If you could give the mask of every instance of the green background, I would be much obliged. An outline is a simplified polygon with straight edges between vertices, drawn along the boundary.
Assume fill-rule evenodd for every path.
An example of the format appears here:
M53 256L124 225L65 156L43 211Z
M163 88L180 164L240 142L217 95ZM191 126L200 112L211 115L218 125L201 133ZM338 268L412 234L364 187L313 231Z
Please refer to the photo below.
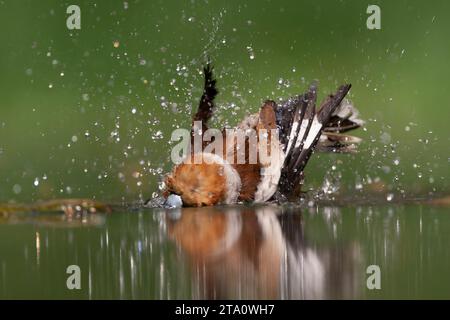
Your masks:
M64 1L0 0L0 202L32 202L45 199L85 197L116 203L129 203L158 195L162 175L170 169L170 135L174 128L189 126L192 109L196 108L202 89L202 67L208 55L213 60L219 88L214 126L235 125L245 114L256 112L264 99L280 99L303 92L311 81L318 79L320 99L344 82L352 83L351 98L367 122L366 128L354 133L365 139L356 155L315 154L306 168L307 189L320 189L326 175L334 187L339 186L343 201L291 210L302 219L305 247L322 256L337 280L352 283L346 275L359 279L354 294L342 295L329 290L326 296L358 298L449 298L448 207L432 207L425 204L388 204L368 206L392 193L396 199L427 198L449 194L450 144L449 138L450 44L448 40L450 3L446 1L224 1ZM60 214L32 213L0 215L0 298L193 298L197 285L185 254L166 234L165 215L156 209L123 209L111 215L93 215L68 221ZM382 291L368 291L365 286L365 268L371 264L380 265L382 272ZM65 285L67 265L78 264L82 271L82 291L68 291ZM66 9L72 3L81 7L81 30L68 30ZM381 8L381 30L367 30L368 4L378 4ZM370 193L374 182L380 186L380 198ZM361 259L346 259L358 247ZM337 290L338 286L332 280L328 285ZM253 210L240 206L237 212Z
M307 181L312 189L320 185L326 172L334 163L342 177L342 189L351 193L358 181L366 183L376 179L385 183L387 189L397 193L426 196L430 193L449 193L449 106L450 43L448 39L450 3L446 1L376 1L381 8L381 30L368 30L366 24L368 3L363 1L106 1L0 1L0 173L0 202L17 201L24 202L61 197L92 197L107 201L132 201L149 198L157 192L162 173L170 169L170 135L174 128L189 126L191 110L196 107L201 93L202 77L200 71L207 55L213 60L220 90L215 126L234 125L247 113L257 111L264 98L279 99L303 92L314 78L320 81L320 99L344 82L352 82L351 98L367 122L366 131L360 130L357 134L365 139L357 156L315 155L307 171ZM72 3L81 7L81 30L68 30L66 9Z

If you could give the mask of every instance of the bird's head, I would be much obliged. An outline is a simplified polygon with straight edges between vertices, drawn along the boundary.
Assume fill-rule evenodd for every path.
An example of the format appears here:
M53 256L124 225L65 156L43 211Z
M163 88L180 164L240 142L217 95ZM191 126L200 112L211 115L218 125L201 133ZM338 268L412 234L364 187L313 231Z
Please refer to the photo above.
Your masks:
M165 193L166 199L171 195L177 195L181 198L183 206L190 206L194 207L205 206L210 206L220 204L235 203L238 197L241 184L239 175L234 168L219 156L208 153L202 153L202 160L200 164L192 163L183 163L176 165L166 179L166 183L167 189Z

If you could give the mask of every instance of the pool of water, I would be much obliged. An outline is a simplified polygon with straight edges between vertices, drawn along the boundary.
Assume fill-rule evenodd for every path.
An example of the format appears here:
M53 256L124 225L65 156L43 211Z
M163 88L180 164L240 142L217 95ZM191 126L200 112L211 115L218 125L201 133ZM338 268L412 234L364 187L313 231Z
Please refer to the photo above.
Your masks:
M367 28L369 2L359 1L275 0L219 1L76 1L81 11L81 29L67 29L69 2L52 0L0 0L0 29L11 32L0 32L0 91L0 298L125 299L222 298L368 298L450 298L450 197L450 165L449 106L450 43L448 39L450 1L380 0L381 30ZM318 81L317 99L321 101L343 83L353 84L349 97L367 124L351 134L363 139L356 154L315 153L306 167L304 189L325 194L333 199L294 204L173 210L130 205L107 206L91 200L62 202L57 198L83 198L128 203L158 196L164 188L164 176L172 170L172 134L176 128L190 129L192 114L199 102L203 84L202 68L208 56L212 62L219 92L210 128L235 127L248 114L257 112L265 99L281 101L306 91L310 83ZM79 272L81 289L69 290L67 286L74 264ZM430 203L430 199L445 196L439 205ZM379 274L379 289L370 289L375 283Z
M17 213L0 216L0 298L118 299L265 298L283 299L334 298L343 299L390 298L450 298L450 232L450 207L411 202L407 203L383 203L375 205L349 203L337 206L332 204L243 206L206 208L166 209L152 209L132 206L115 209L112 213L87 213L71 215L51 212ZM67 268L72 265L79 265L81 289L68 290L67 285ZM373 288L375 272L380 276L379 289ZM379 273L368 267L374 265L379 267Z

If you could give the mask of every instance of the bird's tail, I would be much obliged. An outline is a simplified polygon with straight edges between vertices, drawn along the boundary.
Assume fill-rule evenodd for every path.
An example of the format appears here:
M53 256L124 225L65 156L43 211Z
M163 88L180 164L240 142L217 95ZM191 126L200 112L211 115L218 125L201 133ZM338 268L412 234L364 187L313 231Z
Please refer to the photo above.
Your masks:
M203 136L203 134L208 128L208 120L212 117L215 107L214 100L218 92L216 85L216 80L213 75L213 68L209 61L204 68L204 86L202 95L199 104L198 108L192 119L192 124L191 135L192 139L191 144L193 144L194 138L197 135ZM201 126L197 126L197 125L200 121Z

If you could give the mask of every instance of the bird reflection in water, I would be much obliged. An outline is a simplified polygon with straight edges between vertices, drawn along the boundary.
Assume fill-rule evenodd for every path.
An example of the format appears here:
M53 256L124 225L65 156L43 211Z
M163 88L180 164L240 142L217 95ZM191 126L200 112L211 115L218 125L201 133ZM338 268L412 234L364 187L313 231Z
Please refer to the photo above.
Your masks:
M353 242L347 245L333 243L325 247L309 242L303 231L304 222L299 209L289 209L272 206L259 207L190 208L167 210L166 217L169 236L187 257L192 269L194 292L194 298L205 299L305 299L350 298L357 296L363 273L360 269L361 257L359 246Z

